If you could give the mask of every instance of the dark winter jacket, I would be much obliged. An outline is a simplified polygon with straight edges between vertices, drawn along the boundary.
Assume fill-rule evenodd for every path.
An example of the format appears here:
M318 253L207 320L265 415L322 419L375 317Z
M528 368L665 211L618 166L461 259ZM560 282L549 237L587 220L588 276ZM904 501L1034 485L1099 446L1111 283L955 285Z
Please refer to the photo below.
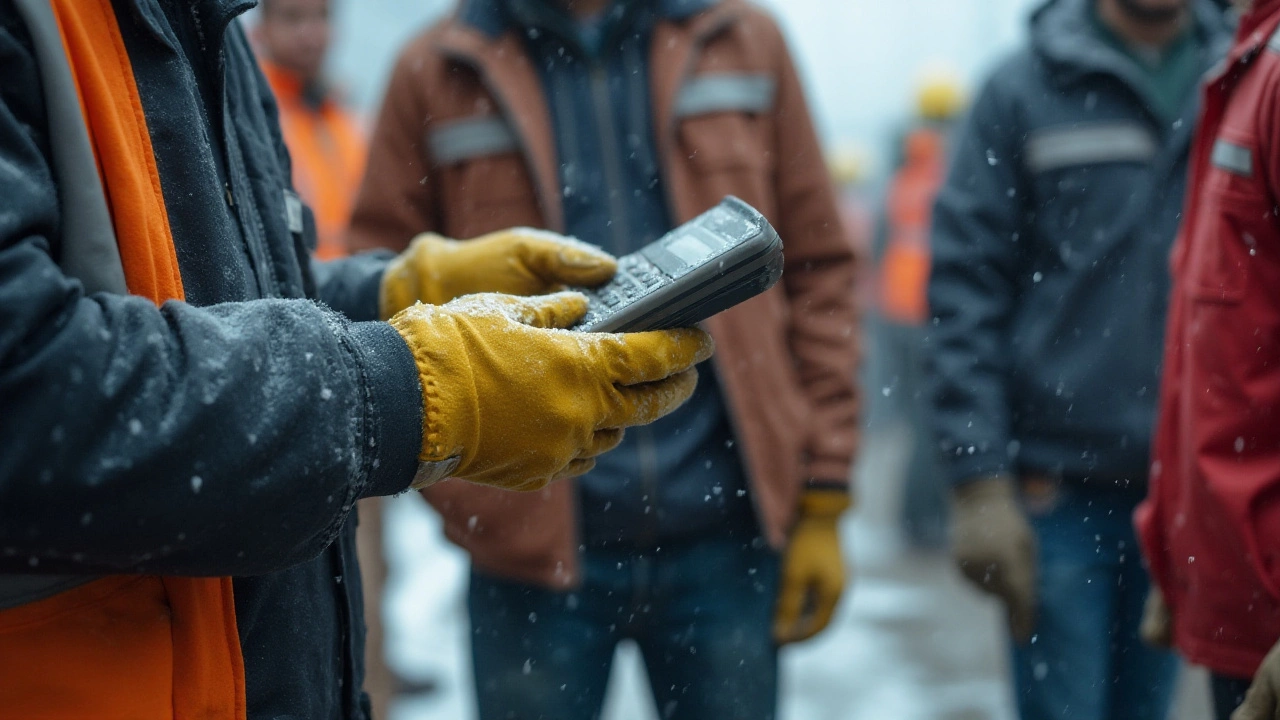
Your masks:
M1101 40L1091 25L1092 0L1052 0L1032 16L1030 44L999 66L982 90L957 140L952 168L935 206L932 236L933 266L928 298L934 319L928 340L933 367L933 422L954 481L995 473L1040 472L1072 478L1145 478L1155 406L1168 282L1168 254L1179 223L1189 145L1197 103L1190 97L1180 118L1169 125L1159 120L1145 94L1142 74L1133 61ZM1205 0L1191 2L1205 69L1224 53L1229 37L1220 11Z
M413 476L421 434L421 406L413 358L393 328L373 321L383 258L368 256L312 269L314 229L308 213L301 227L285 208L290 172L272 97L233 18L253 3L212 0L117 0L115 5L154 150L187 301L156 307L147 299L104 293L89 295L60 269L63 224L42 90L30 36L8 0L0 0L0 205L0 587L30 586L30 574L86 576L127 573L234 576L235 604L246 673L249 717L362 718L362 609L350 510L357 498L401 492Z

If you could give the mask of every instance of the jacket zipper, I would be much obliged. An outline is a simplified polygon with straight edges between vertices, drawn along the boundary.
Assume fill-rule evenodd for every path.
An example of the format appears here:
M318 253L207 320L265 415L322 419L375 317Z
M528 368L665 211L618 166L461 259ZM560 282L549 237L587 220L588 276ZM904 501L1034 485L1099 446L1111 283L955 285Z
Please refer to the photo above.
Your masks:
M589 71L591 100L596 120L611 219L610 228L614 254L620 255L628 250L630 233L629 216L622 196L623 178L622 164L617 152L618 134L609 95L607 69L601 60L593 59ZM657 472L657 446L652 427L638 428L637 449L643 512L641 538L642 544L650 545L656 542L660 530L658 516L659 478Z
M590 94L598 128L598 134L604 165L606 189L611 218L610 227L614 253L620 255L627 249L630 227L625 205L622 201L621 192L623 175L620 160L616 151L617 128L613 118L609 95L607 72L602 62L593 59L590 66Z
M731 393L721 382L719 394L723 400L734 443L733 449L738 455L741 466L746 469L748 489L747 495L761 533L767 537L765 520L755 490L756 471L751 465L749 455L741 450L742 430ZM730 14L700 33L695 39L688 58L678 76L676 93L692 74L701 50L709 39L729 27L738 17L734 14ZM671 148L675 146L678 119L673 111L668 123L662 130ZM658 160L663 169L663 179L670 177L670 153L663 153L659 147ZM667 197L668 206L673 212L678 205L668 182L664 182L663 190ZM717 378L725 376L721 358L717 353L710 358Z

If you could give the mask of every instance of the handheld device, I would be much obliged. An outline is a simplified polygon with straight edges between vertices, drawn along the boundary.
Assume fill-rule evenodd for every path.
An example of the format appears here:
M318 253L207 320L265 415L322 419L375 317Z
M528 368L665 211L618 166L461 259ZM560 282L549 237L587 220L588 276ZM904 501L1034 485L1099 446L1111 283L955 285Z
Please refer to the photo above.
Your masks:
M572 329L591 332L631 332L688 327L767 290L783 275L783 246L775 230L759 212L735 196L727 196L719 204L634 253L618 258L618 273L602 287L581 290L590 299L587 315Z

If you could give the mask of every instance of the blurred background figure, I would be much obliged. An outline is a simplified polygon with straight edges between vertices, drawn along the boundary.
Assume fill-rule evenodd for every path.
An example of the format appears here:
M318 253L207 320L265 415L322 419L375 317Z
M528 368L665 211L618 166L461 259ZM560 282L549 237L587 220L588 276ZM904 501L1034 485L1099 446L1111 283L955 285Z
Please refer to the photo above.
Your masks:
M481 720L516 717L588 720L600 716L616 646L634 641L645 660L651 694L665 719L766 720L777 716L778 645L810 638L827 626L845 584L836 523L849 505L848 482L857 427L854 253L840 229L835 198L788 49L770 17L738 0L469 0L453 17L411 41L396 65L371 144L369 171L353 218L354 246L402 248L417 232L440 232L465 239L514 224L550 228L599 244L618 256L633 252L732 193L763 211L786 240L785 277L775 288L704 323L717 342L716 358L700 367L699 389L686 405L648 429L630 432L584 476L535 493L475 492L459 483L443 483L424 493L443 516L449 537L468 551L472 564L468 597L475 690Z
M347 255L345 234L352 206L364 169L366 146L356 115L342 105L325 79L324 70L333 35L331 0L260 0L252 36L259 63L278 101L281 129L290 152L294 187L314 213L317 235L316 257L326 260ZM430 685L402 688L386 659L382 601L388 566L383 556L383 497L359 503L357 546L362 573L367 630L365 687L377 719L387 716L392 695L399 689L426 690Z
M355 116L343 107L322 73L332 37L330 0L263 0L259 3L258 22L254 35L260 65L278 100L281 126L291 155L294 186L314 212L318 238L317 257L328 260L346 254L344 234L365 163L365 142Z
M1140 643L1137 633L1148 586L1131 518L1146 485L1167 296L1169 251L1180 220L1189 146L1198 103L1197 80L1224 53L1229 36L1219 8L1206 0L1052 0L1033 15L1030 44L1000 65L988 80L958 138L954 164L936 203L933 230L933 269L927 299L935 320L928 334L934 371L933 420L955 490L955 555L965 577L1005 602L1015 646L1013 670L1020 712L1028 720L1081 717L1162 720L1168 711L1176 667L1174 656Z
M954 73L934 70L918 83L914 115L902 135L899 163L890 178L885 193L876 246L874 287L875 295L872 351L877 357L870 363L879 372L870 382L882 391L871 401L884 407L884 423L899 427L909 448L902 494L902 520L909 546L926 551L943 549L947 540L947 510L950 500L950 485L938 464L936 443L927 420L928 402L923 355L923 340L928 318L927 286L930 269L929 233L933 202L945 175L951 129L966 103L960 80Z

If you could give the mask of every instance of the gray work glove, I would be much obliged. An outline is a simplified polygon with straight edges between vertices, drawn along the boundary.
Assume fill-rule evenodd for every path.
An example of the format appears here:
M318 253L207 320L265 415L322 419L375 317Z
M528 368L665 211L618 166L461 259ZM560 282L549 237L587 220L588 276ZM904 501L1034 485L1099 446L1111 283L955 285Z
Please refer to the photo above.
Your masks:
M993 476L970 481L956 487L953 496L953 544L956 563L966 578L980 589L999 598L1006 605L1010 634L1016 643L1029 642L1034 627L1036 602L1036 540L1019 504L1013 479L1006 476Z
M1152 647L1169 650L1172 646L1172 618L1170 612L1159 588L1153 584L1149 590L1139 630L1142 640Z
M1231 720L1280 720L1280 643L1276 644L1267 655L1256 673L1242 704L1231 716Z

